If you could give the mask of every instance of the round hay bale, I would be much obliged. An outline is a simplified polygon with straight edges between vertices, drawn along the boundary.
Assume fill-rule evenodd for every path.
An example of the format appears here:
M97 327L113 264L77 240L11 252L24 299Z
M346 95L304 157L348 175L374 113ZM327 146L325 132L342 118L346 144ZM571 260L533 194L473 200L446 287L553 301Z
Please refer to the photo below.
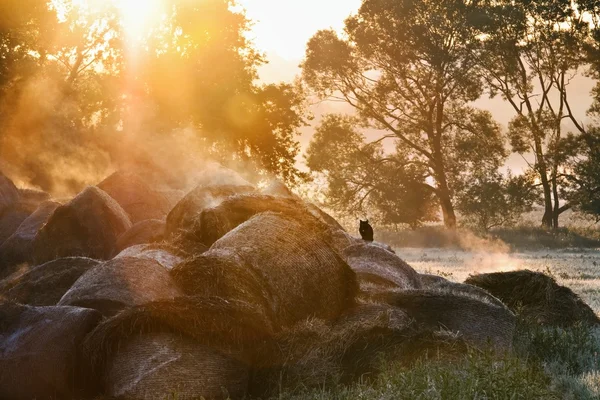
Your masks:
M569 288L558 285L553 278L542 273L525 270L520 271L504 272L476 275L469 277L465 283L482 288L499 299L522 318L529 323L551 326L569 327L579 323L596 324L600 322L593 310L576 294Z
M437 289L439 290L407 290L389 293L381 297L388 303L403 310L420 325L428 329L438 329L458 333L465 341L473 346L485 349L491 347L499 351L511 350L516 320L514 314L507 308L488 301L484 298L479 298L460 292L453 292Z
M82 387L83 379L77 379L81 366L79 362L80 346L84 338L100 321L101 315L93 310L71 307L33 307L5 303L0 305L0 399L63 399L79 397L84 393L86 388Z
M240 399L245 396L248 384L248 367L233 357L207 346L201 345L191 339L167 333L156 333L145 336L139 336L128 341L114 357L107 373L105 388L105 392L111 396L140 400L162 399L176 393L178 399Z
M199 186L186 195L171 211L167 216L165 233L166 237L174 237L191 229L198 214L206 208L217 206L222 201L227 198L238 194L252 192L255 190L252 186L219 185L217 186Z
M148 185L138 176L132 173L124 172L115 172L96 186L112 197L127 213L132 223L136 223L144 220L155 219L165 219L171 208L169 200L164 195L159 192L154 190Z
M34 259L37 264L44 263L59 258L79 256L105 260L110 258L116 253L117 238L131 227L131 222L126 214L116 201L103 191L95 187L88 187L68 203L57 208L44 226L39 230L34 242Z
M214 255L213 251L228 251L236 255L240 261L231 258L229 262L234 265L244 264L231 269L237 272L247 268L252 271L231 275L231 280L251 281L254 275L259 282L256 287L263 288L269 293L268 300L270 309L278 325L285 326L311 316L322 318L327 320L336 318L345 310L353 305L357 289L356 278L353 272L325 241L319 225L310 225L308 220L302 223L281 214L265 213L256 216L239 226L216 242L204 256L209 257ZM205 273L201 271L196 272L196 263L183 263L172 269L173 277L191 294L205 290ZM236 284L225 281L222 285L227 286ZM259 293L258 289L252 289L253 293ZM208 263L199 263L200 268Z
M0 246L0 273L0 277L8 276L13 271L12 267L18 264L33 261L32 256L35 237L40 229L48 220L52 214L61 204L54 202L46 202L41 204L37 210L23 221L14 233L5 241Z
M247 386L247 363L251 361L261 343L272 339L273 333L270 323L249 304L217 298L179 298L172 301L151 303L126 310L100 324L86 339L85 352L91 363L90 373L101 380L108 394L123 395L128 398L162 398L171 391L175 391L180 398L221 398L224 394L223 388L234 398L244 397Z
M147 245L138 245L127 248L116 256L115 259L124 258L136 258L155 261L168 270L170 270L183 261L183 258L171 253L169 250L158 247L155 247Z
M18 190L12 181L0 172L0 214L6 209L10 207L15 205L19 200L19 192Z
M63 296L82 275L100 262L87 258L75 257L55 260L42 265L37 266L18 277L9 280L3 288L1 295L10 301L35 306L53 306L57 304Z
M221 250L213 250L187 260L174 268L172 275L183 291L193 296L210 297L220 297L225 299L245 302L254 305L268 320L275 321L275 317L272 306L277 300L273 298L270 289L262 277L251 265L247 265L235 252L235 250L225 249Z
M419 274L411 267L397 256L380 247L368 243L362 242L345 248L342 253L342 257L348 264L356 274L362 291L366 293L379 290L400 289L417 289L421 287L421 282L419 278Z
M43 191L32 189L18 189L19 195L19 204L26 210L31 213L32 213L38 209L42 203L52 200L49 193Z
M321 218L312 214L308 209L306 203L297 199L269 196L257 194L246 194L227 198L215 207L205 209L195 218L193 226L185 236L190 240L194 240L205 245L210 246L229 232L258 214L269 212L275 212L294 218L298 221L322 232L330 231L329 225Z
M124 308L161 300L167 300L181 296L181 293L164 267L155 261L141 258L124 257L115 259L95 266L79 278L61 299L57 305L64 306L77 306L90 308L98 310L104 315L113 315Z
M152 219L141 221L135 224L118 238L117 243L117 250L119 253L130 247L138 245L158 242L163 240L165 231L166 223L162 220L157 220Z
M15 233L23 221L29 217L30 213L22 208L17 204L9 206L0 211L0 244L4 243L9 237Z

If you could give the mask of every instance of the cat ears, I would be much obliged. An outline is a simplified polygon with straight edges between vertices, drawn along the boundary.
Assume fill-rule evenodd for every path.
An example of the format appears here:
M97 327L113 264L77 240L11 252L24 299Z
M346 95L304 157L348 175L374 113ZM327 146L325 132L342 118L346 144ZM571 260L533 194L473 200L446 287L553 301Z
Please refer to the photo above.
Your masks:
M369 223L369 222L368 218L366 221L360 220L360 222Z

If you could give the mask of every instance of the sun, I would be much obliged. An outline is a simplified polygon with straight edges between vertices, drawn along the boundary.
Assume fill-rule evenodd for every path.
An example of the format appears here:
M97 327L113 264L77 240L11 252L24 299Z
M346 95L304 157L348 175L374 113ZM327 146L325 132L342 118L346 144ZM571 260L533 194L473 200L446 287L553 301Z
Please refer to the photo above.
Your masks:
M113 0L121 15L121 20L127 36L129 40L136 42L140 40L152 27L157 25L165 12L164 5L161 0Z

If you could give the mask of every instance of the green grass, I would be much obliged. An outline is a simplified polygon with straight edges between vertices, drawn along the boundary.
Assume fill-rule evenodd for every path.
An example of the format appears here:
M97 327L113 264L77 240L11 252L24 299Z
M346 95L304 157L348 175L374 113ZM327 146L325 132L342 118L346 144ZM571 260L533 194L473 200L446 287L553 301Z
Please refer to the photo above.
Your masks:
M458 359L450 360L444 357L425 357L410 366L392 362L382 362L382 371L379 376L369 381L359 382L348 386L340 385L308 389L302 388L277 394L271 400L343 400L366 399L465 400L479 399L513 400L522 399L572 399L583 400L600 399L600 377L596 371L600 370L600 332L580 325L570 329L532 327L520 323L515 336L514 350L509 354L502 355L472 350Z

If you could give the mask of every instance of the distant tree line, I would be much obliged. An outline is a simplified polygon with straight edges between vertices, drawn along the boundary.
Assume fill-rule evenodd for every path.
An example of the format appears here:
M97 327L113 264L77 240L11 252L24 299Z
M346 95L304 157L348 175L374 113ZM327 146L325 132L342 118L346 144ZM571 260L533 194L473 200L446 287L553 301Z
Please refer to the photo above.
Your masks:
M440 209L446 228L457 226L457 210L463 218L462 222L487 230L497 226L513 223L536 203L543 205L542 226L558 228L560 215L570 209L597 216L600 208L600 124L583 122L587 114L593 122L600 116L600 3L596 1L548 0L519 1L487 0L364 0L357 14L347 18L342 36L331 30L319 31L308 43L302 70L304 82L318 98L344 102L355 110L353 119L331 115L323 119L307 153L307 162L313 173L326 177L330 206L339 211L376 215L385 224L400 222L415 226L436 218ZM500 96L515 111L507 132L503 132L489 112L475 108L473 102L485 96ZM573 90L572 81L578 74L594 78L598 83L592 94L596 100L590 110L577 110L572 106ZM509 155L509 149L529 160L529 168L524 175L501 174L500 170ZM367 141L361 131L365 127L383 132L376 141Z

